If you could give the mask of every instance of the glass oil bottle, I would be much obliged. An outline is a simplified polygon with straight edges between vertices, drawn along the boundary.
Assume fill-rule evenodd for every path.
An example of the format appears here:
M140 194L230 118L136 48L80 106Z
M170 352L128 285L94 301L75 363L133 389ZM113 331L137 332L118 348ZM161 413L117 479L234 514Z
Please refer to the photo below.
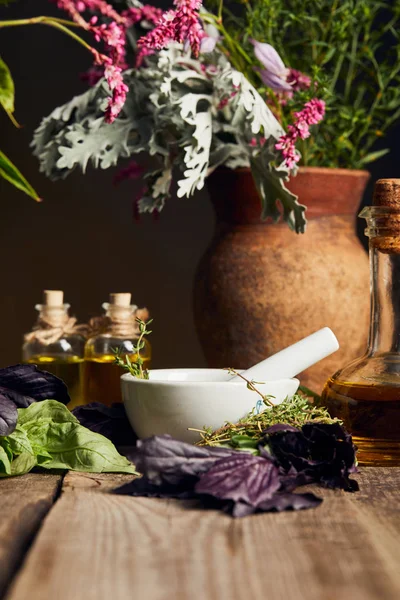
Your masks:
M36 305L36 309L39 313L37 321L31 332L25 335L22 351L22 359L24 363L35 364L41 369L52 373L63 380L67 385L71 401L68 407L72 408L82 403L82 393L80 367L83 361L85 338L83 334L86 326L76 325L76 319L69 316L70 304L64 304L64 292L57 290L44 290L44 303Z
M369 238L371 285L371 310L369 340L365 355L347 365L332 376L325 385L322 396L322 401L332 415L342 419L346 427L353 435L354 441L359 450L357 456L360 464L369 465L400 465L400 179L380 179L375 185L373 206L365 208L359 215L367 220L366 234Z
M115 351L118 351L121 358L128 355L131 361L135 360L134 346L139 336L139 328L136 319L143 311L138 311L137 306L131 304L131 293L115 293L110 295L110 302L102 304L106 312L104 317L93 320L96 328L96 320L99 325L99 332L91 336L86 343L85 347L83 371L83 394L85 403L100 402L110 405L116 402L122 402L120 380L123 370L115 362ZM140 355L144 361L143 369L149 368L151 356L151 345L145 338L145 345Z

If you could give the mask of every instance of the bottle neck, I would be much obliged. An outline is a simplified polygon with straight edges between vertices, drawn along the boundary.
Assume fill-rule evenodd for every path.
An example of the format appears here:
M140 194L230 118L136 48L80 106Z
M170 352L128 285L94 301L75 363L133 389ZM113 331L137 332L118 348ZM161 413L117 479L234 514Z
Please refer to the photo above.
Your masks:
M138 329L135 317L137 306L133 305L125 306L121 306L105 303L102 305L106 312L106 316L108 319L108 333L118 338L137 338Z
M39 312L38 319L38 323L43 323L50 327L58 328L64 325L68 322L69 318L69 310L70 306L69 304L65 304L61 306L49 306L44 304L42 305L40 304L35 307Z
M390 353L400 353L400 253L393 253L381 251L371 239L370 244L371 301L371 310L370 329L368 345L368 355L372 356Z

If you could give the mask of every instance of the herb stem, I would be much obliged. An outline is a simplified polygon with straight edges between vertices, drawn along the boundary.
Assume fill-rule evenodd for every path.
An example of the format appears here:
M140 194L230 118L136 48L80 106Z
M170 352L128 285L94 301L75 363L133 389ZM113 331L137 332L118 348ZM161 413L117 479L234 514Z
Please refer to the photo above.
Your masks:
M67 20L45 16L37 16L39 17L34 17L22 19L0 21L0 28L41 24L53 27L61 31L76 41L92 53L98 54L96 50L86 42L78 35L69 29L66 25L70 26L79 27L79 25Z
M268 396L262 394L255 386L254 382L249 380L240 373L236 371L237 370L230 368L226 368L228 369L224 369L229 371L229 373L237 376L247 383L247 387L252 391L256 392L263 400L264 402L270 406L274 406L274 404L269 400Z

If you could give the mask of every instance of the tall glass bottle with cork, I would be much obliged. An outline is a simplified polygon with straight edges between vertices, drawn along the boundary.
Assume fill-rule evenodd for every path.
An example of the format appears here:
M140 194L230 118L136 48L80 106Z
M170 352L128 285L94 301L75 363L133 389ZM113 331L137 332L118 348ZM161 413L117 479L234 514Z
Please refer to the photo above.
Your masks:
M104 303L103 307L106 312L102 318L92 320L94 327L99 329L98 333L93 334L88 340L85 347L83 371L83 394L85 403L96 402L101 402L107 405L122 401L120 385L120 378L123 373L120 367L115 364L115 351L117 350L122 358L127 355L133 361L135 360L134 347L139 336L139 329L137 321L137 317L145 320L148 315L146 309L141 310L135 305L131 305L131 293L112 293L109 303ZM145 338L145 346L140 355L144 361L143 368L149 368L151 356L151 345Z
M22 350L22 359L24 363L36 364L39 368L52 373L62 379L67 385L71 401L67 407L71 408L82 403L82 395L80 371L80 366L83 362L86 326L77 324L77 320L69 315L70 304L64 304L64 292L57 290L44 290L44 304L39 304L35 307L39 314L32 331L25 335Z
M371 275L371 307L370 330L367 350L365 355L349 364L332 376L325 385L321 399L332 415L339 417L354 437L355 444L359 447L358 458L360 464L391 465L400 465L400 179L380 179L375 185L373 206L365 208L359 215L367 220L366 234L369 238L370 267Z

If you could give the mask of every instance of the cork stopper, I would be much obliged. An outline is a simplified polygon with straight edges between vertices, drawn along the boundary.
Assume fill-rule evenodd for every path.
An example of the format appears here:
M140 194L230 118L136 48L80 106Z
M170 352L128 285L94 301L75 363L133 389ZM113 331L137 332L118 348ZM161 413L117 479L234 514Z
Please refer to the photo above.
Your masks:
M400 179L394 179L379 179L375 184L373 198L373 203L375 206L384 207L400 210Z
M43 304L37 304L35 307L39 314L39 319L46 322L49 326L58 327L69 320L68 309L70 308L70 304L64 304L64 292L60 290L44 290L43 295Z
M44 300L44 305L48 307L63 307L64 301L64 292L60 290L44 290L43 294Z
M370 238L370 245L381 252L387 254L400 254L400 179L392 178L388 179L379 179L375 184L373 198L373 206L368 209L364 209L366 216L368 225L366 233Z
M103 303L102 307L106 312L106 319L105 323L107 332L118 338L122 337L127 339L130 338L136 338L137 328L135 317L137 306L135 305L131 305L131 293L111 293L109 296L109 303Z
M114 306L123 307L129 307L131 303L131 293L111 293L109 297L109 304Z

